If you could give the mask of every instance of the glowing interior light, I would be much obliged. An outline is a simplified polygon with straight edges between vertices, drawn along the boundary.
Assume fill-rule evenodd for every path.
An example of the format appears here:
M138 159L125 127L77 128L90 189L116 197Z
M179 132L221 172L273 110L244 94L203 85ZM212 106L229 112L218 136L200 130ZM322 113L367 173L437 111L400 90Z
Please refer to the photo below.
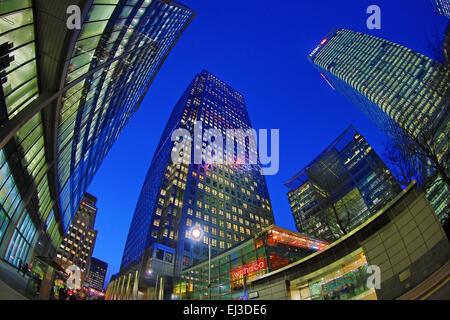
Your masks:
M322 45L326 43L327 42L327 38L323 39L320 43L320 45Z

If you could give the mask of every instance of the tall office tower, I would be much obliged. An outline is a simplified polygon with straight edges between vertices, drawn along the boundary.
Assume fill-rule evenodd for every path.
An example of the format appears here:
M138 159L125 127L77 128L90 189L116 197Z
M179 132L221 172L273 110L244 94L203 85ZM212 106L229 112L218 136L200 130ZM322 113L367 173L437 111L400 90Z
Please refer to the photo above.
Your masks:
M67 232L88 185L119 134L138 108L162 63L193 17L193 11L174 1L142 0L1 0L0 5L0 75L1 79L0 98L0 250L2 259L17 266L19 261L29 262L37 255L54 257L62 239Z
M211 165L204 162L197 164L177 164L172 162L171 153L175 143L170 140L173 130L183 128L194 134L195 123L202 122L203 129L214 128L221 132L223 137L227 136L227 129L241 129L245 131L252 128L243 98L241 94L213 75L204 70L195 77L174 108L158 145L142 189L131 224L121 264L121 274L138 270L144 278L177 274L184 268L191 266L208 257L208 242L210 241L213 255L230 247L250 236L264 227L274 223L274 219L265 179L260 172L261 167L259 163L253 164L238 162ZM195 225L203 229L204 234L202 242L198 243L191 239L189 232ZM249 147L247 138L239 132L233 149L245 146L247 156ZM201 147L206 150L206 132ZM196 148L191 148L192 154Z
M85 279L90 269L90 263L96 239L97 233L94 227L97 210L96 204L97 198L87 193L86 193L71 224L65 237L58 248L56 261L66 268L72 265L79 267L81 272L81 279Z
M334 28L308 56L309 61L317 68L322 76L333 89L338 91L355 105L384 132L391 138L400 130L416 132L440 119L449 117L448 106L448 101L450 86L450 69L421 54L402 46L376 37L349 30ZM446 215L449 208L447 188L442 182L427 190L427 196L441 220ZM443 127L439 139L434 141L443 152L448 152L448 128Z
M350 126L318 156L285 184L291 190L287 193L297 229L302 234L332 242L338 239L367 220L372 215L381 209L402 190L383 162L368 143L354 127Z
M441 15L445 16L446 18L450 19L450 1L448 0L431 0L436 12Z
M99 291L103 291L104 289L104 282L108 266L108 264L107 263L96 258L92 257L91 262L90 269L88 277L89 285L90 283L90 288L92 288Z

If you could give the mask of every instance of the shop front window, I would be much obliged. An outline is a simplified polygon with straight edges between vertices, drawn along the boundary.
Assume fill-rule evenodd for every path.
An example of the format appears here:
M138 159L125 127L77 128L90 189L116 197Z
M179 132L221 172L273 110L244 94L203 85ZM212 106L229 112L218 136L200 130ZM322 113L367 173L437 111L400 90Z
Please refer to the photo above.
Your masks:
M368 266L367 261L363 252L356 254L352 254L346 257L344 261L336 262L326 268L311 280L307 281L298 281L296 280L291 283L291 293L292 299L309 300L369 300L377 299L375 289L367 287L367 280L370 275L367 271ZM311 277L306 275L304 278Z
M5 255L4 259L15 266L19 266L19 261L26 262L26 258L29 252L31 240L35 237L36 229L33 224L27 213L25 213L24 216L17 226L12 237Z
M37 259L35 258L29 270L29 279L27 285L27 295L33 298L35 298L39 297L40 293L41 285L48 267L43 263Z

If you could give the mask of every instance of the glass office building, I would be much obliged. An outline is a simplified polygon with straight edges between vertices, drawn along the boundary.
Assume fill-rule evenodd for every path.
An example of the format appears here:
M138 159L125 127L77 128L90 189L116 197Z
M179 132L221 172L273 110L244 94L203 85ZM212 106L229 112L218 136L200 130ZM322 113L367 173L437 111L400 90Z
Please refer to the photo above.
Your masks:
M108 264L107 263L96 258L92 257L91 260L90 269L88 277L88 281L90 286L90 288L92 288L99 291L103 291L104 289L104 282L108 266Z
M240 93L210 73L204 70L194 78L174 108L158 145L142 189L131 224L122 259L121 274L134 270L139 269L142 275L148 276L148 271L157 268L151 265L157 261L147 258L155 255L151 252L145 252L155 243L176 249L173 271L168 276L179 273L183 269L196 264L208 256L208 242L210 241L213 255L225 250L275 222L264 176L260 173L261 165L236 162L229 164L209 164L202 160L199 164L176 164L171 161L171 152L177 142L171 142L172 131L181 127L194 134L194 123L202 122L203 128L215 128L226 137L227 129L250 129L251 125L243 97ZM190 238L190 230L197 225L205 232L202 241L197 242ZM239 133L234 138L235 143L244 146L247 138ZM207 145L204 138L199 148L206 149ZM184 150L193 153L195 148ZM156 277L154 272L151 277Z
M450 1L448 0L431 0L432 3L435 10L438 14L442 15L448 19L450 19Z
M174 1L140 0L79 0L70 2L80 9L80 29L68 29L67 19L73 19L68 12L67 1L29 0L3 0L0 4L0 251L4 260L16 266L19 261L29 262L33 255L54 256L62 239L67 232L87 187L110 148L141 103L148 88L167 55L192 19L195 14L192 10Z
M331 30L313 51L309 54L308 59L318 70L321 75L332 88L342 94L356 106L385 133L392 139L399 127L415 134L422 128L440 119L449 117L448 108L448 99L450 87L450 69L427 57L410 49L389 41L355 31L335 28ZM448 191L444 184L434 185L433 190L427 190L427 195L440 219L444 218L448 210ZM434 142L443 153L448 151L448 126L444 127Z
M354 127L350 126L318 156L285 184L290 190L287 194L297 229L302 234L332 242L338 239L360 225L394 198L401 190L400 186L382 161L370 145Z
M211 259L211 296L209 296L209 264L207 260L182 271L181 275L174 287L172 299L191 300L248 300L247 294L250 289L249 281L286 266L326 247L329 243L307 237L297 233L277 226L270 226L252 237Z

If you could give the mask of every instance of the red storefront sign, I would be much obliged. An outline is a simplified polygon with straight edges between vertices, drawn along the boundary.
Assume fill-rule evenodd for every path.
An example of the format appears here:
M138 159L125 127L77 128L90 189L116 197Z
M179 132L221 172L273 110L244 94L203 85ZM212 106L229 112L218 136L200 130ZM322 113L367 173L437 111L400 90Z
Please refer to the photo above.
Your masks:
M233 279L237 279L241 277L244 277L248 275L256 272L259 270L265 269L267 266L266 260L265 258L261 258L257 260L242 267L236 268L231 271L231 278Z

